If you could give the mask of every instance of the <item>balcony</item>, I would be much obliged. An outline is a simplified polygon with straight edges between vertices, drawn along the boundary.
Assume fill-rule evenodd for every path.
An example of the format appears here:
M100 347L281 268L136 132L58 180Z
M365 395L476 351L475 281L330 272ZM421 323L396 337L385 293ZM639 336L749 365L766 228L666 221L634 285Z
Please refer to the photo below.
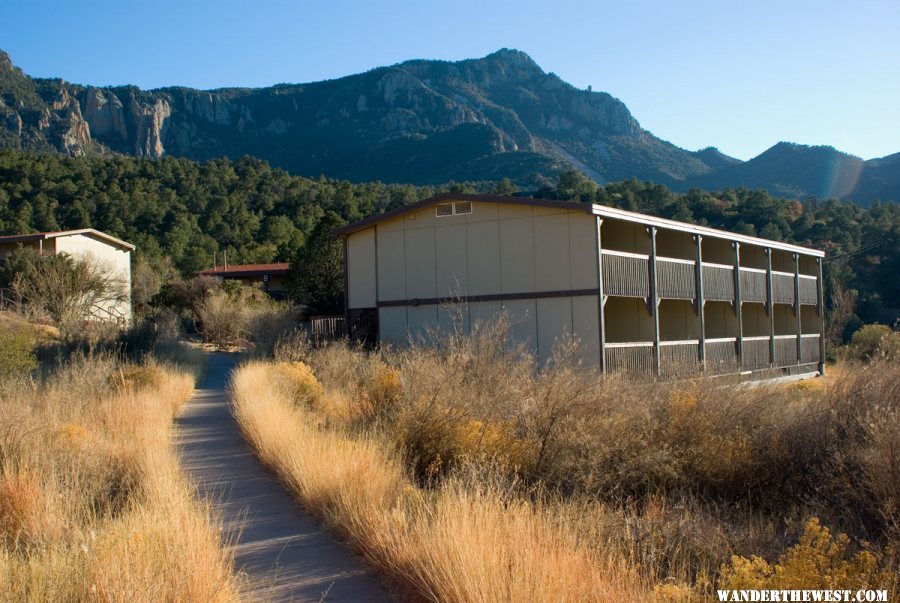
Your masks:
M681 341L660 341L660 356L661 374L668 377L677 376L690 376L700 371L699 357L699 340L683 340Z
M613 296L648 298L650 294L649 277L649 255L617 251L603 250L602 257L603 294Z
M798 361L797 350L797 335L776 335L774 338L774 366L777 367L796 365Z
M769 336L758 336L754 337L745 337L743 340L743 347L742 370L758 370L770 367L770 353L769 346L770 340Z
M695 262L688 260L657 257L657 275L658 297L668 299L674 299L693 300L696 296Z
M772 271L772 287L773 303L790 304L794 304L795 299L794 290L794 273L789 273L776 271Z
M800 358L800 363L805 364L818 363L822 360L820 354L821 350L820 345L820 334L806 334L801 335Z
M626 343L607 343L605 349L605 372L610 373L642 373L651 374L655 373L654 342L628 342Z
M767 271L762 269L740 267L741 296L743 302L767 303Z
M705 348L706 370L712 374L725 374L739 372L740 366L737 350L737 337L707 339L705 343Z
M811 305L818 305L818 296L817 277L808 275L800 274L799 277L799 284L800 304Z
M704 299L712 301L725 301L732 302L735 296L734 281L734 267L725 265L709 263L702 263L703 273L703 291Z

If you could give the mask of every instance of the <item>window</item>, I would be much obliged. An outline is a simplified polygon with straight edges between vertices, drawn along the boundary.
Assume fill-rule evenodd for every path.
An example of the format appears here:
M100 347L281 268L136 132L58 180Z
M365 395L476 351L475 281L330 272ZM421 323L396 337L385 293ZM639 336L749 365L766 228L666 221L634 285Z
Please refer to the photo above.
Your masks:
M436 205L435 212L437 217L443 217L466 214L471 214L473 210L471 202L463 202L445 203Z

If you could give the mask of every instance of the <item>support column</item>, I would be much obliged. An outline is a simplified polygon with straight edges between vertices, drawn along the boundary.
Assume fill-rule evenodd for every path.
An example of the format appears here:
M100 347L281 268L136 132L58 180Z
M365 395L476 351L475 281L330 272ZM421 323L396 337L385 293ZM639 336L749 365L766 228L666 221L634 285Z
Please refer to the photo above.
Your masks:
M603 283L602 250L602 224L603 220L600 216L596 216L596 238L597 260L598 310L599 342L600 365L601 371L605 372L605 350L606 346L605 337L605 299Z
M351 335L350 312L349 305L349 292L348 285L349 279L348 274L349 270L348 259L348 239L345 235L342 239L342 254L344 275L343 276L343 286L344 290L343 294L344 308L344 326L345 336L349 338Z
M702 235L695 235L694 239L696 243L696 259L695 270L696 292L696 310L699 320L700 333L699 336L699 355L698 359L702 370L706 370L705 337L705 321L703 283L702 252Z
M802 320L800 298L799 255L793 252L794 266L794 311L796 319L797 343L797 365L801 364L802 360Z
M659 313L659 305L656 258L656 227L652 226L646 228L650 238L651 248L649 269L651 314L653 319L654 339L654 358L657 377L661 375L660 354Z
M819 346L820 356L818 368L820 375L824 376L825 360L825 341L824 337L825 333L825 321L823 267L823 261L821 257L817 257L816 260L818 269L817 288L817 312L820 319L821 326L819 330Z
M769 348L770 356L770 367L775 366L775 346L774 342L775 330L774 307L773 296L772 271L772 248L766 248L765 252L767 264L767 271L766 275L767 281L767 310L770 326Z
M740 277L740 243L735 240L732 244L734 252L734 287L735 293L734 306L734 310L737 321L738 330L737 337L737 348L739 371L743 371L743 333L742 310L741 280Z

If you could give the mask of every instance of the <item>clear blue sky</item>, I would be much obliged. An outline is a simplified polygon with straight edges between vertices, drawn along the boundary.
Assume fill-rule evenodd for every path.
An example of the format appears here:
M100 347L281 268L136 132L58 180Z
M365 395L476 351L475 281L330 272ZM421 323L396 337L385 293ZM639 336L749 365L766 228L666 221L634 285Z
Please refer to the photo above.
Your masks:
M900 151L900 3L896 0L863 1L741 0L531 1L456 0L452 2L352 0L267 1L211 0L98 0L75 3L68 0L4 0L0 25L0 46L29 74L87 84L134 84L144 88L180 85L202 88L266 85L333 78L412 58L462 59L483 56L503 46L528 52L541 66L574 85L606 91L624 101L642 125L660 137L691 150L711 145L746 160L782 139L805 144L827 144L868 159Z

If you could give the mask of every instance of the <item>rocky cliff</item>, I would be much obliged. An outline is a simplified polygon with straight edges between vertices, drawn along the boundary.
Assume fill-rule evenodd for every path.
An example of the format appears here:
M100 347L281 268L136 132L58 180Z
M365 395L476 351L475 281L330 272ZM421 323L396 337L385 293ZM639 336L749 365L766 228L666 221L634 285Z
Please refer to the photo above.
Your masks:
M449 181L510 179L525 187L552 183L563 170L577 168L599 182L636 178L665 184L677 190L744 186L766 188L775 194L800 197L837 195L861 200L900 198L896 160L867 162L821 147L779 145L748 162L741 162L712 148L690 153L646 132L621 101L606 93L577 89L542 69L524 52L504 49L482 58L453 62L416 60L330 81L255 89L198 90L177 87L145 91L132 86L100 88L26 76L0 50L0 147L79 154L115 152L156 159L167 154L199 160L253 155L299 175L423 184Z

